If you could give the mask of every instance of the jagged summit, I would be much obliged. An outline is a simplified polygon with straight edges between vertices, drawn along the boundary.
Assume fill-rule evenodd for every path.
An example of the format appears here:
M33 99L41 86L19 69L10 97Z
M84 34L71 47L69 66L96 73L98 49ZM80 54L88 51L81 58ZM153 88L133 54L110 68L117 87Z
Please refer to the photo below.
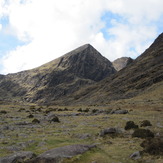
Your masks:
M76 91L82 87L93 83L101 80L110 75L114 74L116 71L112 65L112 63L104 57L94 48L90 44L86 44L52 61L34 69L13 74L6 75L0 82L0 86L6 94L10 94L9 98L16 97L21 97L24 101L33 102L41 102L46 103L47 101L51 101L62 98L71 94ZM0 98L5 98L1 94L0 92Z
M111 62L100 54L94 47L89 44L84 44L86 45L81 46L78 48L50 62L38 68L41 70L42 69L64 70L69 71L80 77L82 77L96 81L100 81L101 80L107 76L112 74L116 72Z

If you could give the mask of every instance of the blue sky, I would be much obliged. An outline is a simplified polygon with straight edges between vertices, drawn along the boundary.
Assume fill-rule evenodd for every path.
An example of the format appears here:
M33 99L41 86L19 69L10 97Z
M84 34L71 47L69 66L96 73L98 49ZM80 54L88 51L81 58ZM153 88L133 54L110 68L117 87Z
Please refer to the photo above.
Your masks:
M8 17L5 16L1 18L0 21L1 26L0 37L0 57L1 59L9 52L15 49L16 47L25 45L25 42L24 42L20 40L15 36L9 33L6 32L8 31L4 31L8 28L9 24L9 22ZM3 68L3 64L0 64L0 70L4 69Z
M17 72L39 66L60 56L84 44L89 43L91 44L107 58L112 61L117 58L124 56L135 58L143 52L154 40L162 32L163 26L163 0L104 0L91 0L87 1L83 0L38 0L40 1L32 0L0 0L0 74L4 74Z

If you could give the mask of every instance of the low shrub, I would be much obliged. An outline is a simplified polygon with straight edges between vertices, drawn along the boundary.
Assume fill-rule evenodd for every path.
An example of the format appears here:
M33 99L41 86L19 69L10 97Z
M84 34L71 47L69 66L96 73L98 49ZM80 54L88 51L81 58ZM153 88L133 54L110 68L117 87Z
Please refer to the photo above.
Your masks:
M162 140L158 138L153 138L151 139L147 139L143 141L140 145L140 146L144 148L144 152L148 153L152 155L163 155L163 140Z
M145 138L153 138L154 137L154 133L152 132L148 129L137 129L133 132L132 137Z
M137 129L138 128L138 124L137 126L133 121L129 121L127 122L126 123L125 130L133 129Z
M140 125L141 127L152 126L152 125L149 120L145 120L143 121L142 121Z

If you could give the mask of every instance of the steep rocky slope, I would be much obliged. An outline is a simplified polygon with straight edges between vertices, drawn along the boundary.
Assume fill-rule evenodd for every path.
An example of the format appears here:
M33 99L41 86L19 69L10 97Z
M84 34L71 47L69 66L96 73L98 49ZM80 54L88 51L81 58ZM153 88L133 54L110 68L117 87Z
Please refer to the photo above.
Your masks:
M86 85L88 85L101 80L108 76L113 74L117 71L113 67L111 62L105 58L95 49L91 45L87 44L80 47L68 53L61 57L39 67L34 69L13 74L9 74L5 76L0 76L0 90L1 88L0 99L3 100L13 100L19 101L34 102L49 103L50 101L54 101L71 94Z
M159 90L158 94L161 95L161 92L163 92L162 88L163 78L163 32L146 51L141 55L133 62L122 70L118 72L114 75L105 79L102 81L96 84L81 91L81 90L77 93L74 96L75 101L80 104L83 103L87 104L102 103L107 103L113 100L126 99L130 98L135 97L138 95L141 95L146 93L146 97L150 99L147 100L151 100L156 97L154 97L148 96L153 92L148 90L152 90L152 87L158 90Z
M39 67L34 69L13 74L4 75L0 75L0 101L17 101L47 104L57 104L61 105L78 104L95 104L108 103L113 100L126 99L132 98L138 96L142 98L142 96L150 100L156 98L154 100L161 99L163 80L163 34L161 34L147 50L135 60L120 71L116 72L111 62L105 58L89 44L82 46L68 53L61 57Z
M117 71L119 71L130 64L131 63L133 62L133 59L129 57L123 57L119 58L113 61L112 63L114 67Z

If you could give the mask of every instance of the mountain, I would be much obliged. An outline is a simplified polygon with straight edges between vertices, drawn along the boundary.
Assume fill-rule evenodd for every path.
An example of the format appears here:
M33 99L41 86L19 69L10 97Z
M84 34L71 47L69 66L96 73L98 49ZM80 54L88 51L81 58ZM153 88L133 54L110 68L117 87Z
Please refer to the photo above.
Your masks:
M114 67L117 71L119 71L130 64L131 63L133 62L133 59L129 57L123 57L119 58L113 61L112 63Z
M98 82L103 79L115 73L116 71L112 65L112 63L101 55L97 50L90 45L86 44L64 55L59 58L52 61L37 68L30 70L19 72L20 73L9 74L5 76L0 76L0 100L11 101L18 101L44 103L49 103L56 100L63 99L68 96L85 86Z
M6 75L0 75L0 102L12 101L45 104L71 105L106 104L112 101L123 99L136 99L150 101L163 101L163 32L146 51L136 59L133 61L129 58L119 59L119 67L121 65L126 66L117 72L110 61L105 58L94 48L88 44L82 46L46 64L34 69Z
M73 101L79 104L93 104L108 103L111 101L115 101L115 100L135 98L139 96L143 96L146 101L151 101L153 100L163 102L163 33L158 36L158 37L154 42L146 51L130 64L126 67L112 76L108 77L101 81L74 94L72 98Z

